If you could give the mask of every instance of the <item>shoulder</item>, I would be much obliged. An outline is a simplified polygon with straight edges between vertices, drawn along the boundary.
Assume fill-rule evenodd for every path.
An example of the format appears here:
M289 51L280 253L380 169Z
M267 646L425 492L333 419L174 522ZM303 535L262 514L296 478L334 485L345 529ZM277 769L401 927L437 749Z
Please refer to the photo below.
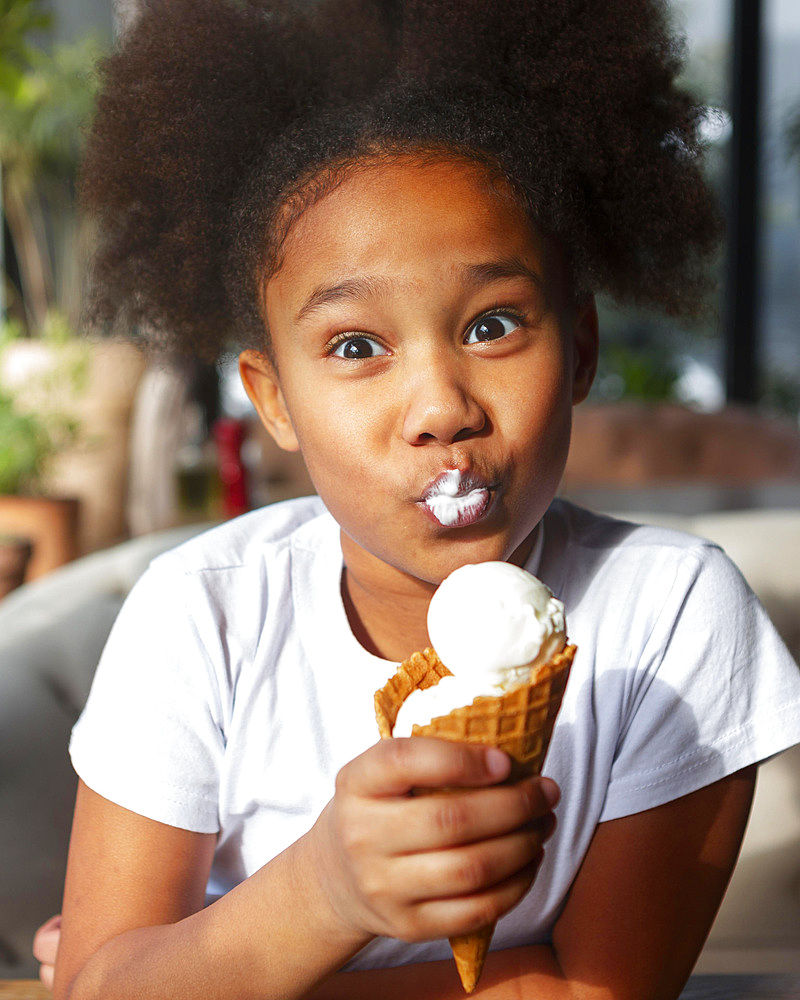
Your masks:
M339 544L338 527L318 497L306 497L265 507L214 527L154 559L130 593L115 626L115 632L137 633L144 622L159 626L160 635L182 636L181 642L198 641L215 661L226 662L232 657L231 642L242 648L239 653L252 654L268 615L287 613L296 576L292 570L300 551L304 561L327 558Z
M682 663L696 663L706 650L707 662L720 662L720 654L751 662L760 655L775 656L778 639L766 614L739 570L716 543L689 533L664 527L637 524L599 515L559 501L546 519L541 562L542 578L565 604L571 639L580 644L594 671L617 670L621 662L634 671L683 669Z
M285 501L261 508L219 525L194 537L153 560L150 568L159 572L177 574L193 574L242 568L263 562L265 556L299 544L305 547L335 531L335 524L318 496L310 496Z
M717 544L694 534L668 527L636 523L593 512L560 499L552 504L543 521L542 572L556 583L555 591L569 592L579 585L583 591L598 586L615 590L621 587L629 599L635 596L637 605L651 597L654 602L680 580L687 588L700 576L716 578L720 586L747 589L738 570ZM647 588L636 594L636 588Z
M761 606L735 565L715 542L665 527L640 525L600 515L558 501L546 515L542 554L543 578L564 602L570 637L579 650L562 711L562 753L567 764L581 755L607 777L601 821L660 805L780 751L796 742L800 731L800 675Z

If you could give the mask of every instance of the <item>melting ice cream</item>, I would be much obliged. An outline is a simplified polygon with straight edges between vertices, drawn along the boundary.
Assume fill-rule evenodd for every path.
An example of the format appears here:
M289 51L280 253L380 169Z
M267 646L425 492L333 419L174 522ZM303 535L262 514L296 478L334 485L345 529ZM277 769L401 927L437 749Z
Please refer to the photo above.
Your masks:
M450 527L468 522L485 507L489 499L489 490L485 485L476 483L456 469L451 469L441 476L427 493L424 500L426 506L440 524L445 527Z
M412 692L401 707L393 731L394 736L409 736L414 724L424 725L456 708L471 704L475 697L501 695L514 685L528 680L532 671L564 648L566 640L564 606L541 581L523 569L505 562L487 562L460 567L444 580L433 596L428 610L428 632L432 645L453 676L443 678L433 687Z

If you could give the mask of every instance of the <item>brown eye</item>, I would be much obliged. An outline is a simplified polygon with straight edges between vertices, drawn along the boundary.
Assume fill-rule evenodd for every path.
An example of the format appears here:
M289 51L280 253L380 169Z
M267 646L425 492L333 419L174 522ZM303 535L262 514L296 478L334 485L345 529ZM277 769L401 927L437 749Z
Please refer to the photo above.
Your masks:
M386 354L386 350L374 340L361 336L354 336L341 341L332 352L333 355L347 360L362 360Z
M500 314L481 317L468 329L464 342L468 344L492 341L500 339L510 333L520 325L514 317Z

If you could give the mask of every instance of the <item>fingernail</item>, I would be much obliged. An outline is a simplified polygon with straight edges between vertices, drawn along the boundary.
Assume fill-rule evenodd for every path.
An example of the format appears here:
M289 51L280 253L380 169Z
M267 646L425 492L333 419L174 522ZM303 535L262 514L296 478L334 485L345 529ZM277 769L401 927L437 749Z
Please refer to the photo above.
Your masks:
M547 778L541 778L541 789L547 803L551 808L555 807L560 800L561 794L559 786L553 781Z
M510 770L510 759L506 753L496 748L487 748L485 756L486 765L489 775L495 778L503 778L507 776Z

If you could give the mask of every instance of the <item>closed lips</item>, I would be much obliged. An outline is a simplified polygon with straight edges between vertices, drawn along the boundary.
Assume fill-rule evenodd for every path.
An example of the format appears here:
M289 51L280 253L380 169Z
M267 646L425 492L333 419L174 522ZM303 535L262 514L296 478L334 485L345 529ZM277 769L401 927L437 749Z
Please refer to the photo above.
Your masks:
M491 496L490 486L470 473L463 473L459 470L447 470L443 475L439 476L424 493L422 501L426 509L439 524L446 527L456 527L471 524L481 518L488 508Z

